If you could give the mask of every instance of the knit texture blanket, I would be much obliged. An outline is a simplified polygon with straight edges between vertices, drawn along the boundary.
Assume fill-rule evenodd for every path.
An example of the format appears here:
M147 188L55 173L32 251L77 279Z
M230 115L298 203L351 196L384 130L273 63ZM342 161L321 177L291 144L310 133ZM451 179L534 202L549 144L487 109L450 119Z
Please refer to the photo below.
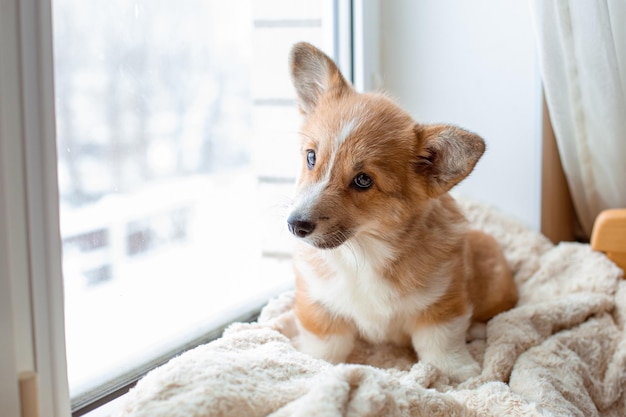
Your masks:
M493 235L502 245L519 289L520 300L516 308L496 316L487 324L486 337L468 341L471 354L482 364L482 374L456 386L431 366L420 363L411 349L358 342L347 364L333 365L296 351L290 342L296 331L292 309L293 293L286 293L267 304L256 323L235 323L228 328L220 339L192 349L149 373L127 394L117 417L266 416L626 416L626 332L626 281L621 279L623 272L603 255L592 251L588 245L573 243L552 244L544 237L503 216L494 210L462 199L461 204L472 226Z

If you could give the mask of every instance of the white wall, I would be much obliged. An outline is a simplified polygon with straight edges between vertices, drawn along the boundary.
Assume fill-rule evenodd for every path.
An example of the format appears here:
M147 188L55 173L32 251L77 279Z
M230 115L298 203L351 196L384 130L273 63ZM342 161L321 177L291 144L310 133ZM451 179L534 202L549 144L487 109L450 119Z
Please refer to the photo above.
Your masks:
M474 172L456 189L461 193L495 206L536 230L540 228L541 108L541 89L528 4L522 0L503 2L499 0L381 0L378 6L380 10L380 69L383 89L389 92L420 122L444 122L456 124L480 134L487 142L488 150Z

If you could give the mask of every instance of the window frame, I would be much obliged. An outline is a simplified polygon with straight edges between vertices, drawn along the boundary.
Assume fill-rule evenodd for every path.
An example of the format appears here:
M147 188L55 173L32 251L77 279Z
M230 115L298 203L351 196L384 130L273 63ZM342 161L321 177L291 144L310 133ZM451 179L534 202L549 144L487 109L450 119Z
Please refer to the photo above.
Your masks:
M0 401L3 405L3 416L20 416L19 376L35 373L38 388L33 392L23 392L23 401L37 403L41 416L59 417L72 415L66 369L62 261L62 250L59 226L59 203L57 177L57 163L51 2L34 0L4 0L0 5L0 161L0 248ZM379 72L378 25L379 0L333 0L333 6L329 13L334 13L334 55L345 75L355 81L356 88L361 91L381 87L372 81ZM119 396L129 389L128 384L73 412L80 415ZM204 337L203 341L220 336L221 328ZM150 369L159 365L161 361L151 363Z
M42 416L67 416L70 412L65 355L62 276L56 176L56 155L53 77L51 3L32 0L9 0L2 3L2 42L0 46L4 63L0 73L0 124L0 141L3 171L0 179L3 189L2 210L5 214L1 220L6 232L4 237L9 260L3 267L3 280L12 289L3 295L11 299L5 304L12 306L14 357L3 358L20 376L35 371L38 390L25 393L24 402L38 404ZM8 399L13 407L20 407L18 398Z

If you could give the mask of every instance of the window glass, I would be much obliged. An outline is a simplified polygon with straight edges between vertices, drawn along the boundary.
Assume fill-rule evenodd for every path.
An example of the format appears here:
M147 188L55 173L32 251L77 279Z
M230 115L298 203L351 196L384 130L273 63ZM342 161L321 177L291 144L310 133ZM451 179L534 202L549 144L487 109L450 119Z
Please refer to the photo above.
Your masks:
M260 307L269 297L293 285L289 259L289 241L282 218L299 161L297 130L300 121L287 69L287 54L292 44L303 39L329 50L332 39L332 1L304 0L149 0L54 0L53 6L58 164L65 301L67 360L71 395L75 402L134 370Z

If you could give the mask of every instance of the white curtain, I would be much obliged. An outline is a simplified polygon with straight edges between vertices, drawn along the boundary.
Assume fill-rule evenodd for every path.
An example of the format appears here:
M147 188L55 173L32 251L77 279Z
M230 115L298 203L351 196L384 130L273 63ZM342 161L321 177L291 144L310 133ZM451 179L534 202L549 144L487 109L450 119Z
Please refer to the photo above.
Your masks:
M542 78L547 102L563 165L579 220L586 234L590 234L595 217L602 209L626 207L626 0L531 0Z

